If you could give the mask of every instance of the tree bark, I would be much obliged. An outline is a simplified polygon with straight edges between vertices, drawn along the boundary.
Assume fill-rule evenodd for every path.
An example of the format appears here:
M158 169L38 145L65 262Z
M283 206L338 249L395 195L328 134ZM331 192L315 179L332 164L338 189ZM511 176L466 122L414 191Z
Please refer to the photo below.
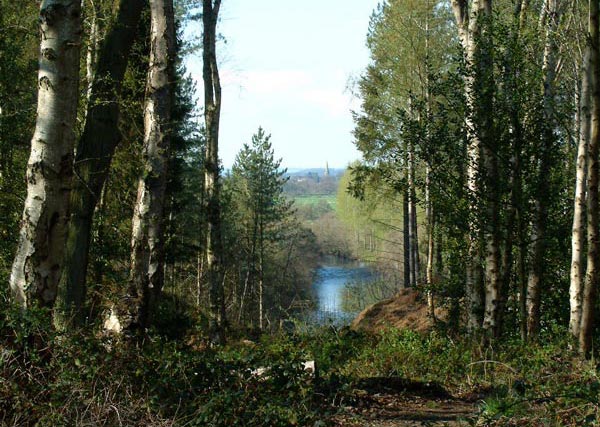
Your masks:
M411 286L411 260L410 253L410 236L409 223L410 219L409 212L409 202L408 189L403 190L403 249L404 271L404 288L407 288Z
M101 3L97 0L90 0L90 26L88 42L86 53L86 70L87 100L89 103L92 94L93 82L95 77L98 60L98 53L101 37L100 33L101 9Z
M591 70L590 50L588 45L585 52L581 71L581 87L579 99L579 137L576 168L576 180L574 200L574 209L572 231L572 252L570 276L570 312L569 331L575 338L579 337L580 330L583 289L585 272L584 265L584 256L586 213L586 187L588 154L591 126L591 90L590 86Z
M206 144L205 171L205 194L207 202L207 271L209 286L210 315L209 326L210 339L215 343L223 343L225 339L225 323L226 323L224 290L222 285L223 267L223 255L221 229L221 217L218 149L221 102L221 87L216 56L216 30L221 0L203 0L203 23L204 27L203 42L203 71L205 106L204 116L205 120Z
M539 153L537 186L534 203L533 221L531 234L533 245L527 287L527 337L535 337L539 333L540 323L540 307L543 284L544 266L544 254L546 245L547 202L549 187L549 174L551 167L551 153L555 139L553 126L554 118L554 86L556 74L557 52L556 35L563 8L559 7L559 0L546 0L544 8L546 16L544 20L546 27L546 36L543 63L543 112L544 127Z
M427 239L428 243L427 248L427 259L426 276L427 294L428 314L431 319L435 320L435 311L433 291L434 273L434 258L435 254L434 235L434 229L435 225L434 218L433 205L431 197L431 171L429 166L427 166L425 191L426 195L426 211L427 233Z
M415 161L414 144L411 140L408 144L408 188L409 202L408 206L409 212L409 248L410 260L411 286L413 287L417 286L419 279L419 271L420 271L418 250L417 211L415 183Z
M39 62L37 119L27 169L27 191L18 244L10 278L10 286L16 302L27 308L37 302L42 306L52 307L55 302L62 264L69 212L69 201L73 172L73 154L78 97L81 38L81 2L69 0L45 0L41 2L40 15L41 38Z
M483 212L492 217L496 216L497 206L494 194L489 195L491 202L487 204L488 209L481 209L482 197L481 179L485 177L488 182L492 180L485 170L493 175L495 160L492 156L490 138L492 134L491 124L493 120L491 109L492 97L487 95L492 91L491 46L485 38L490 36L490 32L486 29L492 14L492 0L473 0L470 8L468 0L452 0L452 5L458 29L459 36L465 53L465 60L469 72L465 78L465 88L468 110L465 122L468 143L467 152L467 186L470 200L469 207L468 255L466 271L466 293L468 308L468 330L473 331L481 329L485 310L487 326L493 327L494 323L495 306L497 302L495 290L498 284L499 266L497 243L497 222L490 217L484 234L486 242L486 291L489 302L484 299L482 286L481 253L481 216Z
M174 78L175 35L173 0L150 0L151 17L150 54L144 117L143 175L139 180L137 197L132 224L132 233L131 276L127 299L129 315L128 328L133 330L147 327L150 321L150 316L162 288L164 279L164 211L167 169L169 159L171 131L170 124L173 99L172 83Z
M115 23L102 44L93 81L84 130L78 142L74 166L75 177L70 199L71 211L66 244L64 266L61 279L61 305L68 319L80 324L84 319L82 311L86 295L86 274L88 265L92 223L96 205L108 176L110 166L115 149L121 138L118 127L119 111L119 97L131 49L135 39L136 29L146 2L142 0L121 0Z
M600 145L600 49L599 14L599 5L597 0L590 0L589 20L591 52L590 56L591 68L592 109L591 120L591 136L589 144L588 173L587 182L588 186L587 209L587 269L583 295L579 342L579 347L582 354L589 356L592 348L592 337L599 272L600 252L600 239L598 225L599 215L598 182L599 168L598 157Z

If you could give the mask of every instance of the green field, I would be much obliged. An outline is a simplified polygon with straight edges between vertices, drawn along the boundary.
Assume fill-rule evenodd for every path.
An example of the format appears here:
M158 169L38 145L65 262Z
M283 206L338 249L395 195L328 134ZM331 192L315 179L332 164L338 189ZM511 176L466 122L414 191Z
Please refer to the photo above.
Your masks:
M337 198L335 194L328 195L314 195L296 196L292 198L296 206L317 205L322 201L326 202L335 210L337 206Z

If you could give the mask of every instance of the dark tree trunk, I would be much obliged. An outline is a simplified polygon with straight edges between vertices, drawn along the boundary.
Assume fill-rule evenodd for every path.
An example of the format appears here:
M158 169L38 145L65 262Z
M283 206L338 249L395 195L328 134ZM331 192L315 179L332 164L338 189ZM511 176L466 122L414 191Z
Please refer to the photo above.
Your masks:
M86 276L94 211L107 178L114 151L120 140L118 125L119 111L119 97L124 76L139 20L145 4L145 0L121 0L119 11L113 27L105 39L100 50L95 75L92 86L84 131L78 143L74 165L75 177L71 198L71 212L65 251L64 267L61 279L61 305L67 320L71 319L78 325L85 319L82 311L86 295Z

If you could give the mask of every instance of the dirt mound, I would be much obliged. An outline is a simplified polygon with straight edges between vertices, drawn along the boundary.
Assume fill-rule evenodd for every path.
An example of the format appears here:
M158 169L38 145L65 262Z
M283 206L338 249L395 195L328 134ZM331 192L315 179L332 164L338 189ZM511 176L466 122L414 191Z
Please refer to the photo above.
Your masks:
M413 289L404 289L390 299L384 300L369 306L358 315L351 324L351 329L369 332L378 332L382 330L392 328L413 330L419 332L427 332L433 327L434 323L428 314L428 309L425 296ZM437 319L443 320L446 316L445 310L436 308L435 313Z

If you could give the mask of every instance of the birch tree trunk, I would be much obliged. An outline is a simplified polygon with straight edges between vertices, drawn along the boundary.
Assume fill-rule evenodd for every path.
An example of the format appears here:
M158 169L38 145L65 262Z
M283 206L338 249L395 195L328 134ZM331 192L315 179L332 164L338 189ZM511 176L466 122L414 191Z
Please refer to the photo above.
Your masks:
M90 0L90 12L91 10L89 37L86 53L86 73L87 95L87 101L89 102L91 97L93 84L96 72L96 68L98 61L98 54L101 35L100 32L101 9L99 0Z
M77 324L83 321L82 310L86 294L86 278L92 226L94 213L107 179L114 151L121 138L118 127L119 111L119 96L129 57L135 38L137 26L145 4L145 0L121 0L116 19L104 40L98 56L97 67L92 86L84 130L78 142L74 166L75 177L70 199L71 211L66 244L64 266L60 287L61 300L60 304L66 315L66 320L72 320Z
M137 199L132 224L131 278L127 298L129 314L129 329L144 328L148 326L151 312L163 286L164 276L164 209L167 171L170 149L170 125L173 93L172 84L174 77L175 37L173 0L150 0L151 17L150 50L149 68L146 92L144 123L143 174L139 181Z
M10 286L16 302L26 308L38 302L41 306L52 307L55 302L62 264L69 211L69 201L73 172L73 154L78 97L81 33L81 2L69 0L45 0L41 2L40 15L41 39L39 62L37 122L31 145L31 152L27 168L27 191L18 244L10 278Z
M214 343L222 343L225 339L225 333L224 329L226 320L225 311L224 291L222 283L223 273L220 194L218 149L221 103L221 87L216 55L216 30L221 0L203 0L203 75L205 104L204 109L206 140L205 175L205 195L207 202L207 241L206 245L207 257L207 271L209 286L210 316L209 327L211 339Z
M481 250L481 180L484 167L490 167L491 163L482 154L489 154L489 145L484 153L482 151L485 140L489 138L491 131L489 127L492 114L487 103L491 101L491 97L487 97L478 89L490 84L491 70L486 69L491 66L491 52L487 52L491 47L482 41L482 26L487 26L491 18L492 6L491 0L452 0L452 6L465 56L467 67L470 71L465 78L465 89L468 111L465 121L468 142L467 155L468 162L467 171L467 186L470 198L469 215L468 254L466 280L466 295L468 306L468 329L474 332L482 327L484 309L487 313L482 287ZM488 280L492 278L495 286L498 272L498 259L497 244L493 241L486 246L488 262L492 262L486 271ZM492 229L491 238L496 234ZM498 224L489 224L494 228ZM486 90L492 90L489 86Z
M403 190L403 249L404 271L404 288L410 287L412 282L411 279L411 268L410 245L410 233L409 224L410 220L409 209L409 200L408 189Z
M591 126L591 90L590 86L591 72L591 63L589 44L585 52L581 71L581 90L579 98L580 107L579 120L579 137L576 168L576 182L574 200L574 209L572 231L572 254L570 276L570 312L569 331L575 338L579 338L584 278L585 273L584 266L585 225L586 203L586 187L588 154Z
M543 7L545 16L546 34L543 63L543 101L544 127L539 155L537 187L535 197L532 229L531 236L533 246L527 286L527 335L532 338L538 335L540 324L540 307L544 270L544 255L546 244L547 200L549 188L548 176L550 171L551 153L554 142L554 132L553 128L554 116L554 84L556 75L557 53L556 35L563 8L559 6L559 0L546 0Z
M591 51L590 57L591 67L591 84L592 102L591 125L591 137L589 143L588 174L587 181L588 186L587 209L587 267L582 304L582 311L580 328L579 345L581 353L588 356L592 348L592 337L598 281L599 275L600 247L600 239L598 225L599 216L598 183L599 168L598 159L600 144L600 58L599 5L597 0L590 0L589 20Z
M500 192L498 187L499 179L498 175L497 144L495 140L494 121L494 95L495 89L493 57L494 53L492 27L492 0L486 0L479 5L478 19L481 19L479 34L475 31L473 36L479 40L475 54L476 76L476 85L479 89L477 107L474 112L481 141L483 172L483 185L482 202L485 207L484 218L485 266L485 308L483 322L483 329L486 333L488 338L497 338L500 332L499 327L502 313L501 294L501 279L499 221L499 206Z
M427 233L427 258L426 275L427 295L428 313L431 319L435 320L435 311L433 291L434 273L434 258L435 254L434 235L434 225L435 227L433 205L431 198L431 171L429 166L427 166L426 175L426 183L425 187L426 197L426 211Z

